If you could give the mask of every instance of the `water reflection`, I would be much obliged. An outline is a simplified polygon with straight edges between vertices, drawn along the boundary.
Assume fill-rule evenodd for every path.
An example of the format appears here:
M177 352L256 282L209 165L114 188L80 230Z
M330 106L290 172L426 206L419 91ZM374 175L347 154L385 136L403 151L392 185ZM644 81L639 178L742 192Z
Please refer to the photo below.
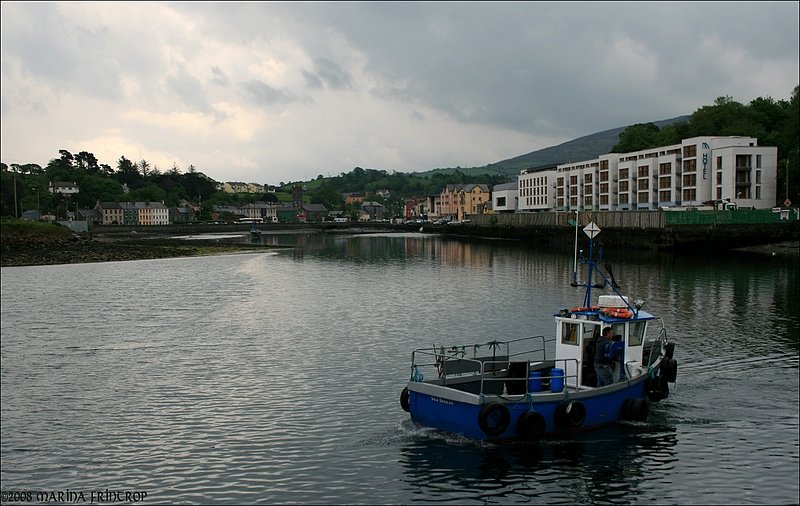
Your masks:
M539 502L600 503L628 503L641 492L642 484L669 471L676 460L676 430L670 427L652 423L642 424L616 425L597 431L533 443L517 443L497 444L479 443L427 431L420 431L413 441L402 448L400 462L404 469L404 479L415 492L415 499L421 502L485 502L491 499L510 503Z

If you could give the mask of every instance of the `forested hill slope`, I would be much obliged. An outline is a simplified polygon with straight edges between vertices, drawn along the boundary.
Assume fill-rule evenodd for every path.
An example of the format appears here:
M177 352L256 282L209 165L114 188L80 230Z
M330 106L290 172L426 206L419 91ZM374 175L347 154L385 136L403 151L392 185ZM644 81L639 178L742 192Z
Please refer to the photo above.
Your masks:
M619 134L628 127L619 127L579 138L557 145L491 164L485 166L492 171L510 175L519 173L521 169L536 168L597 158L600 155L609 153L613 146L619 142ZM670 119L659 121L653 123L660 128L666 125L689 120L690 116L686 115Z

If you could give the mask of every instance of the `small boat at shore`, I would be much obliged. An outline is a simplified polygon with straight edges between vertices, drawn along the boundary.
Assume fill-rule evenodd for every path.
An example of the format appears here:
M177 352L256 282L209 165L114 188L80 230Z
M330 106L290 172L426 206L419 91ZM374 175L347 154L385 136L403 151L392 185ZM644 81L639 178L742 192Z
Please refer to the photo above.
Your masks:
M658 318L642 309L643 301L632 301L621 293L608 263L601 271L602 247L596 261L593 257L593 239L601 231L593 222L583 229L589 239L589 253L585 259L581 250L580 263L587 266L586 282L577 283L578 260L576 223L575 269L571 286L586 288L583 301L579 306L561 309L554 314L555 332L550 338L540 335L507 340L416 349L412 353L409 379L400 396L400 403L416 426L435 429L479 440L535 440L545 437L597 428L624 420L646 422L650 402L657 402L669 396L669 384L676 381L677 361L674 357L675 342L668 341L663 321L655 337L649 339L647 330ZM593 290L610 289L611 293L592 298ZM596 371L603 377L598 383Z
M259 242L261 237L261 230L257 228L255 224L251 227L250 234L251 242Z

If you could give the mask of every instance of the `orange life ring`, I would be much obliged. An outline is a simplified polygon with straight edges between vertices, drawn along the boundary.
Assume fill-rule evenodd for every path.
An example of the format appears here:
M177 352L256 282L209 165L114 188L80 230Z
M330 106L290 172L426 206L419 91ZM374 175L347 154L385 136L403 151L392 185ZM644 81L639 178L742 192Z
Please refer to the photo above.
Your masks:
M627 309L623 308L604 308L600 310L608 316L613 318L628 319L634 317L633 312Z

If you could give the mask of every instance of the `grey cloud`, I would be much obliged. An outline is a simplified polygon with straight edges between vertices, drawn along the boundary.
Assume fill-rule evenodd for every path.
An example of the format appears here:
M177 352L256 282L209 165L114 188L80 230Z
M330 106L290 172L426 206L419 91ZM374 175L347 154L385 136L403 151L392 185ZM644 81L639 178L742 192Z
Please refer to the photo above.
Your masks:
M182 69L168 77L166 81L168 89L185 104L204 113L209 113L212 109L208 102L201 82L193 76L192 76Z
M314 88L321 88L323 85L331 89L349 89L352 87L349 73L332 61L326 58L320 57L312 59L313 73L305 70L302 73L308 85Z
M246 99L259 105L266 106L277 105L306 100L308 98L293 94L285 90L281 90L273 87L259 80L250 80L241 84L241 90Z
M230 84L230 80L224 72L223 70L216 66L213 66L211 70L212 72L212 79L211 79L213 83L221 86L226 87Z

